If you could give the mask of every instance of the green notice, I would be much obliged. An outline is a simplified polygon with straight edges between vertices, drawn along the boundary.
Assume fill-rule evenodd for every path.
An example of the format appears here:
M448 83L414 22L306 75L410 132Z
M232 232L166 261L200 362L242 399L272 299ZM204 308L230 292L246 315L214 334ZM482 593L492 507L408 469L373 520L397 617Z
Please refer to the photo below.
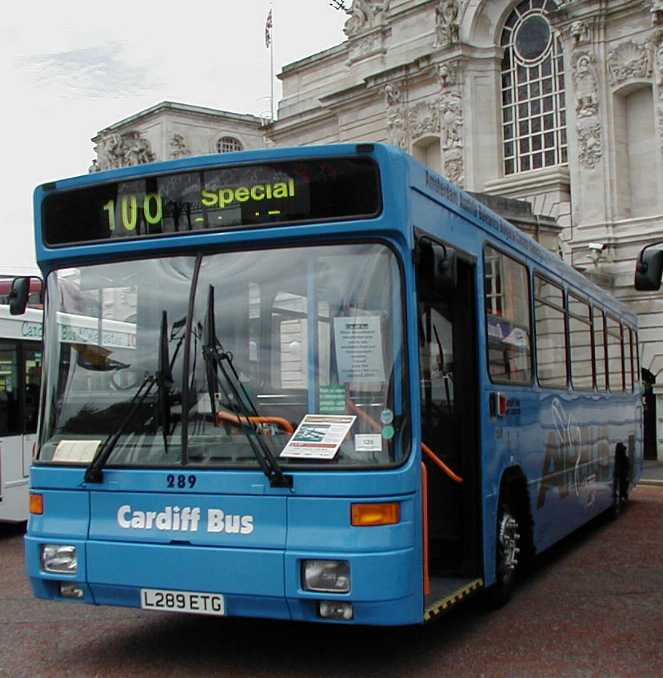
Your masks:
M329 385L320 385L319 396L319 414L346 414L346 390L345 385L331 384Z

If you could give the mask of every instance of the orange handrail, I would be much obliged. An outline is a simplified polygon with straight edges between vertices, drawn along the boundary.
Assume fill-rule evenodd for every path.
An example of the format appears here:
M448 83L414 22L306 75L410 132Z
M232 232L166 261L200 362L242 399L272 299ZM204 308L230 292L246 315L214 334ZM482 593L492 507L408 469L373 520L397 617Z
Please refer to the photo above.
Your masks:
M426 456L444 472L450 479L461 485L464 481L462 477L458 475L437 456L423 441L421 444L422 450Z
M423 453L435 464L453 481L459 484L464 482L463 478L457 474L437 456L437 455L427 444L422 441L421 445ZM377 432L381 432L381 426L369 415L358 407L352 400L348 399L348 404L350 408L355 414L368 423L370 427Z
M429 527L428 504L428 473L426 465L421 461L422 485L422 509L423 531L423 567L424 589L424 594L428 596L431 592L431 587L429 567Z
M221 422L225 421L237 425L244 425L247 421L252 424L275 424L279 426L289 434L294 434L294 428L291 422L281 417L265 416L256 416L242 417L222 410L217 413L217 420Z

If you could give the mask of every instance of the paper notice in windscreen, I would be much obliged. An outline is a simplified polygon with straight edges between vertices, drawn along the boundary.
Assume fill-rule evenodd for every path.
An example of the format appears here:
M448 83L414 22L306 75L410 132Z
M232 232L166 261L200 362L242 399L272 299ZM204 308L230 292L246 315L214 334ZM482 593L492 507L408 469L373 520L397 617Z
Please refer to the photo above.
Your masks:
M63 440L58 443L53 457L53 461L87 463L92 461L97 450L101 444L102 440Z
M340 416L306 415L280 455L280 457L318 459L332 459L335 455L351 428L356 418L355 416Z
M380 318L376 316L339 317L334 318L334 324L336 355L339 379L340 383L367 384L379 384L385 381Z

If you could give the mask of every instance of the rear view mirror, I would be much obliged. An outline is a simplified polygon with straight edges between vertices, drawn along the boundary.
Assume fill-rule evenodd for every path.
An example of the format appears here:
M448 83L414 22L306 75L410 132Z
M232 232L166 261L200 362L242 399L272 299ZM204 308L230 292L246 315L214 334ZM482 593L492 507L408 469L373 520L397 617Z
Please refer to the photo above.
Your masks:
M420 277L426 289L421 293L434 291L439 294L457 288L457 256L455 250L426 238L422 238L417 241L416 259Z
M30 277L20 277L14 279L12 282L8 300L9 298L10 315L22 315L25 311L28 302L30 291Z
M645 248L640 254L636 264L635 279L635 289L642 291L652 291L659 290L661 285L661 278L663 271L663 250Z

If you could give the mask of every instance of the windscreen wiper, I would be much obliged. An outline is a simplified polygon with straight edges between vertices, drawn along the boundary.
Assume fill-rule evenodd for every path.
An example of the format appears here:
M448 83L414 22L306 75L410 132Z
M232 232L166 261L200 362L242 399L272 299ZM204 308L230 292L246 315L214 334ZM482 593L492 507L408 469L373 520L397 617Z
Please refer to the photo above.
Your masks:
M260 418L257 409L234 367L232 354L225 350L216 334L214 310L214 286L210 285L208 291L206 321L204 331L203 355L205 360L207 381L211 412L215 427L217 423L217 414L215 402L216 393L220 390L226 402L235 405L241 429L244 433L257 461L273 487L283 487L290 488L294 485L292 476L285 475L270 449L251 421L251 417Z
M158 418L164 440L165 451L168 451L167 438L170 434L170 415L173 381L172 370L184 337L179 338L172 360L169 357L167 330L167 312L163 310L160 331L158 369L156 373L146 375L130 402L129 409L116 430L108 435L98 449L86 470L84 480L89 483L101 483L103 478L103 468L127 426L132 420L138 410L150 394L154 386L158 386L158 402L157 406ZM181 321L174 324L170 339L174 339L184 323Z

